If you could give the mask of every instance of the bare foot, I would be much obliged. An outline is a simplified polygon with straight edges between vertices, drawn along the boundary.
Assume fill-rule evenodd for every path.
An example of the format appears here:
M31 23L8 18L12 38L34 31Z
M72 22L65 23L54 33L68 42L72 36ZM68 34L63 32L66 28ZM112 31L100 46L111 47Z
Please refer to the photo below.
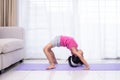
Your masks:
M46 70L50 70L55 68L55 66L53 65L49 65L47 69L46 67Z

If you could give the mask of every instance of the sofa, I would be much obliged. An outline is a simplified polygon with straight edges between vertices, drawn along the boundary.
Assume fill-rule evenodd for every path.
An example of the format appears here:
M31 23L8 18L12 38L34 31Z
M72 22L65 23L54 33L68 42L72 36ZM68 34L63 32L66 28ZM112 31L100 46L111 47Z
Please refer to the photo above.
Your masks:
M20 27L0 27L0 73L1 73L7 68L12 65L16 63L16 62L23 61L25 52L24 47L24 42L25 44L24 39L24 29Z

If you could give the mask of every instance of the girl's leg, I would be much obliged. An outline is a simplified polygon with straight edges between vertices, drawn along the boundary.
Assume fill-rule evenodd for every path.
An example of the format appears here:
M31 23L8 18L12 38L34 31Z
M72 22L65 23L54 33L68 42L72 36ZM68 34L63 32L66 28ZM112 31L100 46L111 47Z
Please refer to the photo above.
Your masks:
M48 43L44 48L43 50L46 56L49 61L50 65L48 66L47 70L55 68L54 57L52 52L51 54L52 49L51 51L52 45L51 43Z
M53 51L51 49L50 52L53 58L54 62L54 64L58 64L58 63L55 56Z

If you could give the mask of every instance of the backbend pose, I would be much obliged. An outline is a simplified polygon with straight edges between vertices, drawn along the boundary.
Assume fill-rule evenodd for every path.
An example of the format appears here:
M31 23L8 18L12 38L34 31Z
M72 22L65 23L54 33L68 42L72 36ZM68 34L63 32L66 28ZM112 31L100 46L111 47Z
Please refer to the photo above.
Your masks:
M57 64L56 58L53 51L51 49L55 47L67 47L71 52L71 54L76 56L79 57L79 58L83 63L85 66L84 70L89 70L89 66L85 59L84 59L83 55L83 51L79 49L78 50L78 45L75 40L71 37L70 36L66 36L60 35L61 36L57 36L46 45L43 49L44 52L49 62L49 66L46 68L47 70L54 69L55 68L55 64Z

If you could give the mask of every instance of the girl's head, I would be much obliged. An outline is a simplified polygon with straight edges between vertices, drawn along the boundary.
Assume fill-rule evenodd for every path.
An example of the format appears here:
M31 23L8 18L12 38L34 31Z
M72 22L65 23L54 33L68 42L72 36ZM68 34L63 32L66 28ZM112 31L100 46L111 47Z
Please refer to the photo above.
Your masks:
M73 55L68 57L68 62L71 67L76 67L80 65L83 65L83 62L80 60L78 56Z

